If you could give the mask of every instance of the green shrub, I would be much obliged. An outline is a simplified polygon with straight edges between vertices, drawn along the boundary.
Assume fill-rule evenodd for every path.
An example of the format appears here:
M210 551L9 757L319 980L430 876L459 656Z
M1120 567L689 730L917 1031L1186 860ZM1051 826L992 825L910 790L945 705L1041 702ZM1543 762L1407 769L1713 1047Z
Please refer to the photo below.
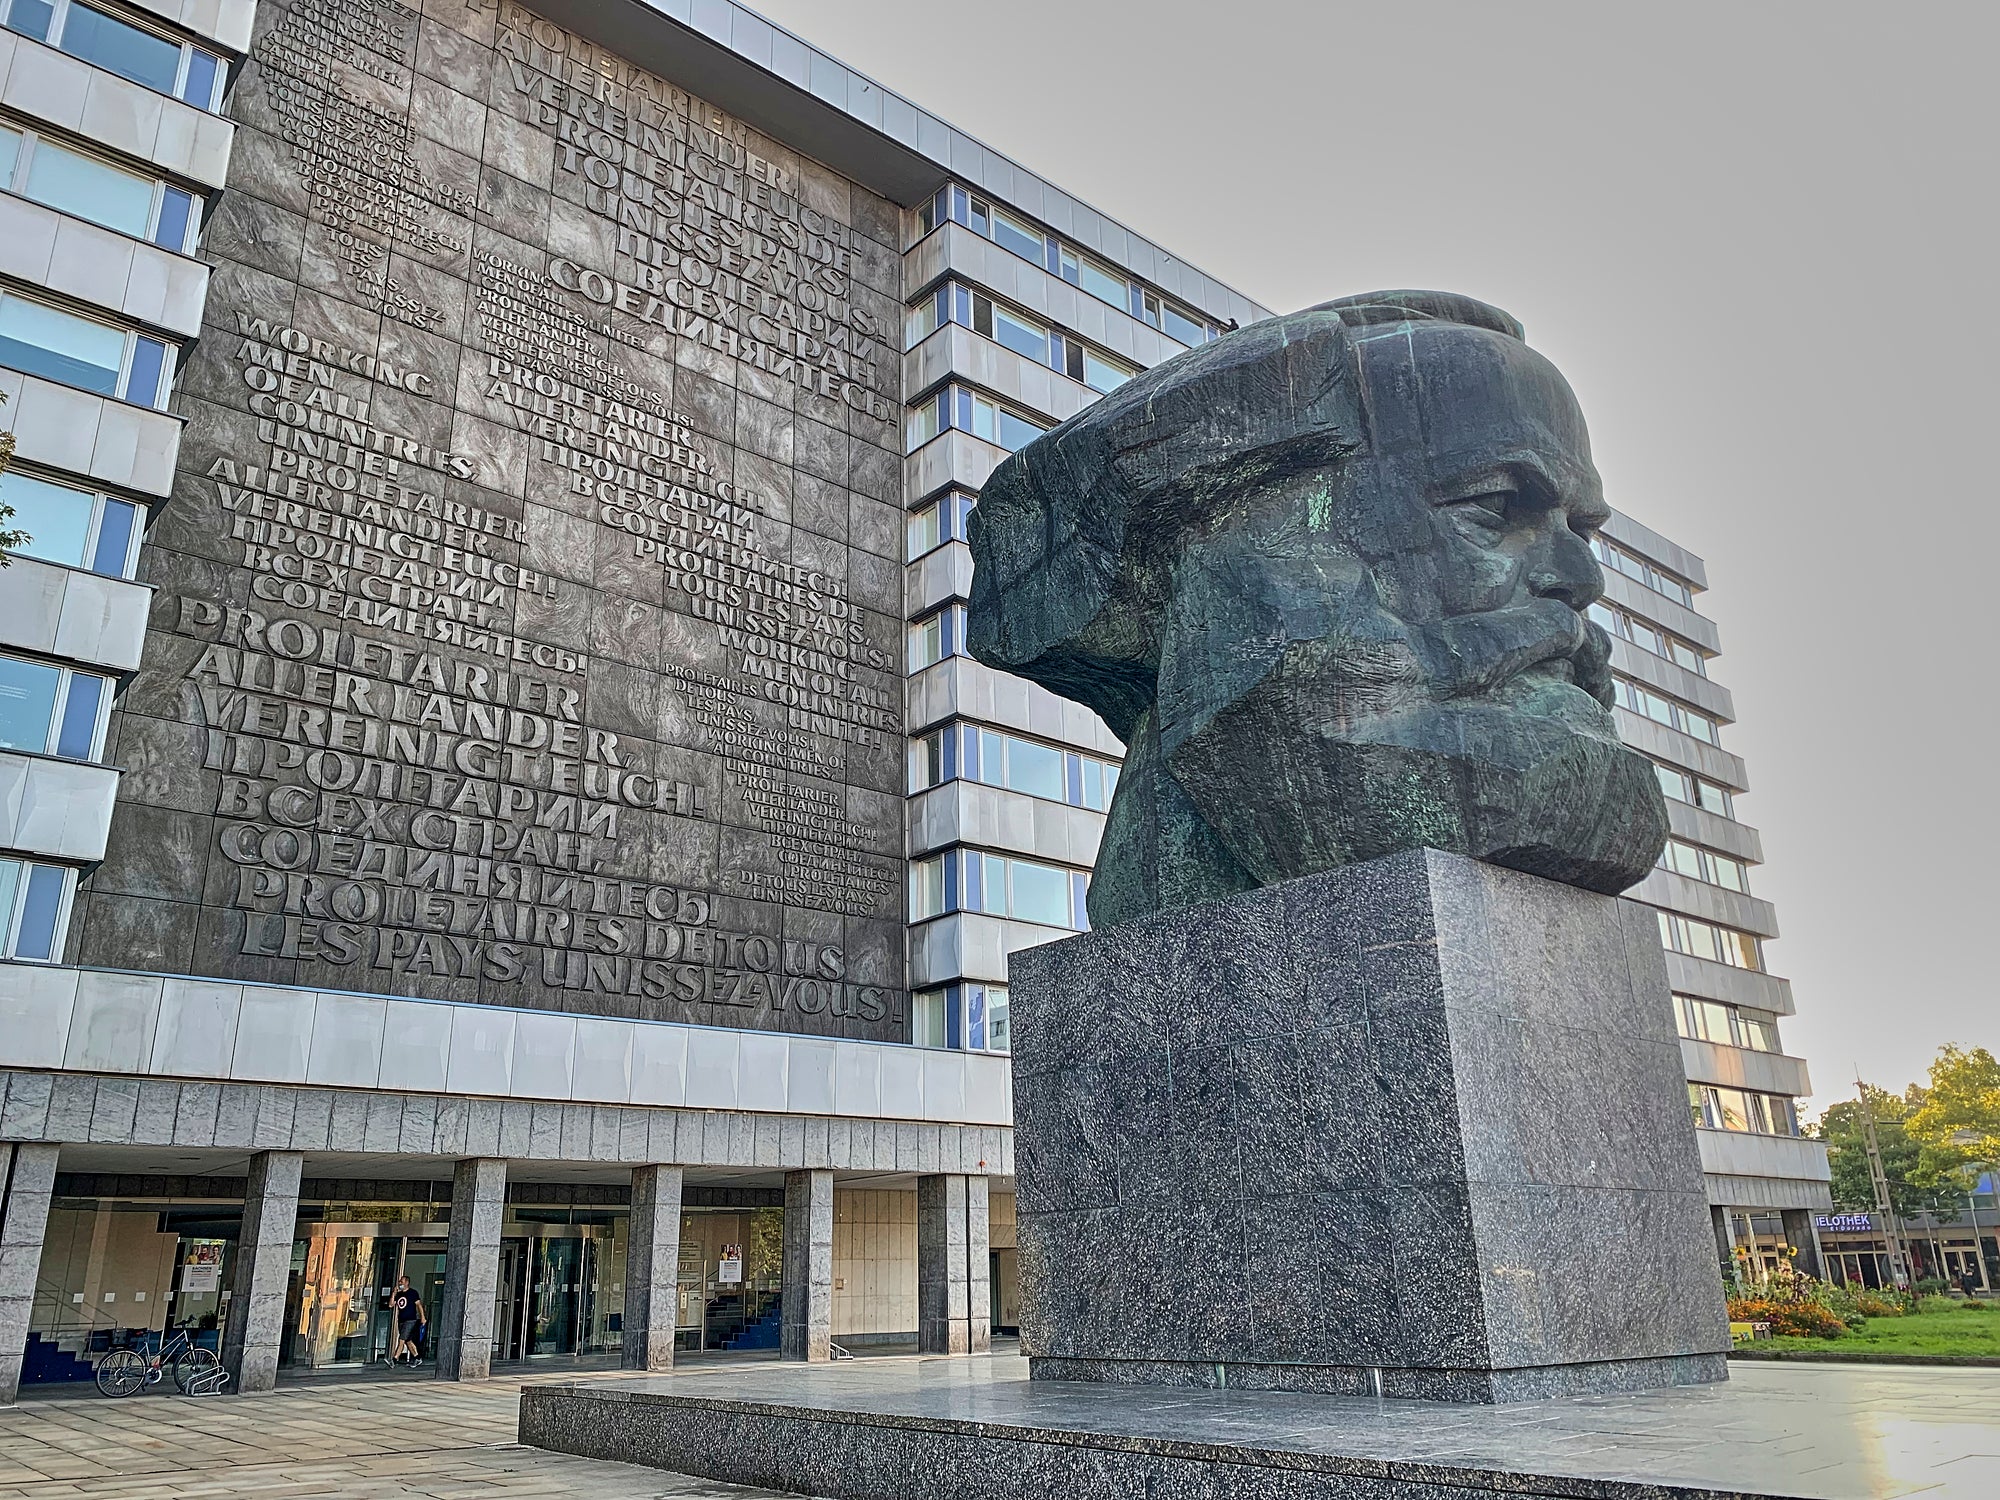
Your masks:
M1903 1316L1906 1310L1902 1301L1890 1295L1860 1289L1851 1296L1855 1312L1861 1316L1882 1318Z
M1915 1311L1920 1314L1931 1314L1951 1312L1955 1311L1963 1305L1960 1301L1944 1295L1935 1293L1929 1293L1918 1296Z
M1918 1298L1946 1293L1951 1288L1951 1283L1944 1278L1936 1277L1925 1277L1916 1281L1911 1289Z
M1831 1339L1839 1338L1849 1327L1840 1315L1815 1301L1773 1301L1758 1297L1739 1297L1729 1299L1728 1309L1731 1322L1768 1322L1774 1335Z

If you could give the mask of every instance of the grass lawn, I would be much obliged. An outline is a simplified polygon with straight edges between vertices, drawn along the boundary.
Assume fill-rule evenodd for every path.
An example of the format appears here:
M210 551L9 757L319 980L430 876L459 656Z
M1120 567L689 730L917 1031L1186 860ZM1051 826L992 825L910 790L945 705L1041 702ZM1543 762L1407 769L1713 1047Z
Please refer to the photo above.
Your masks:
M1945 1356L1973 1356L2000 1359L2000 1307L1979 1312L1959 1311L1914 1314L1892 1318L1869 1318L1862 1328L1835 1339L1780 1337L1743 1344L1743 1348L1755 1351L1801 1350L1831 1355L1850 1354L1862 1358L1875 1354Z

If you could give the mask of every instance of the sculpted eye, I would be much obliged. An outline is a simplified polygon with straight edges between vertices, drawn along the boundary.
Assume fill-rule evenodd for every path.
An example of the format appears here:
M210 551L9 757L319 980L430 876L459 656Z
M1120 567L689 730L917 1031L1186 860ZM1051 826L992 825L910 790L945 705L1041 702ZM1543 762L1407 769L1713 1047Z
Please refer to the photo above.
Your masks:
M1519 499L1518 491L1510 487L1499 487L1455 498L1448 503L1454 514L1468 521L1495 528L1505 527Z

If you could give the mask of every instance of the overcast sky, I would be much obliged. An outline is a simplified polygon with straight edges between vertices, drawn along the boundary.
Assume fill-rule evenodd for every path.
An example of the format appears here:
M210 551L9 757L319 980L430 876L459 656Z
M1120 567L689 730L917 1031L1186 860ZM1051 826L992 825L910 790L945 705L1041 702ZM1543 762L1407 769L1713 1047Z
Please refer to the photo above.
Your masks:
M1508 308L1579 391L1611 502L1705 557L1724 651L1713 672L1737 699L1724 747L1748 758L1752 785L1737 814L1763 831L1767 861L1752 890L1776 902L1785 937L1768 948L1770 967L1792 979L1799 1015L1782 1026L1787 1050L1809 1058L1821 1106L1864 1077L1897 1089L1920 1076L1942 1042L2000 1048L1996 995L1994 570L2000 563L1995 210L1995 8L1981 5L1372 3L1241 0L1225 5L1117 0L749 0L766 14L1276 311L1365 290L1412 286L1466 292Z

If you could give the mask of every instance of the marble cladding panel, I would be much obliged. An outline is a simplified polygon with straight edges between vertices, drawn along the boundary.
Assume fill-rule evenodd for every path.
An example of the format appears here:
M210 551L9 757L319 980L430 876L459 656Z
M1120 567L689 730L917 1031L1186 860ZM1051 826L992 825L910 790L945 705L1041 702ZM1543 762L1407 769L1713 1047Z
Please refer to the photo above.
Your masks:
M917 1255L917 1195L911 1191L836 1188L834 1199L833 1250L833 1335L909 1334L918 1328Z
M1418 851L1049 944L1016 956L1012 973L1023 1348L1053 1378L1209 1383L1262 1384L1321 1390L1364 1389L1381 1368L1408 1394L1497 1401L1541 1389L1619 1388L1655 1360L1663 1383L1728 1347L1662 957L1644 907L1431 851Z
M37 423L35 389L9 411L79 451L38 457L85 473L174 495L149 535L143 575L155 585L144 659L114 732L135 769L72 922L72 957L306 991L443 1000L495 1014L371 1041L365 1012L347 1008L328 1076L397 1069L424 1086L500 1093L698 1096L721 1081L754 1109L834 1092L831 1053L783 1055L742 1032L906 1042L909 1020L903 929L900 216L893 206L686 92L522 10L304 0L249 7L179 0L217 29L249 26L222 123L235 129L226 186L205 226L206 328L178 382L179 455L108 407ZM730 1033L712 1058L596 1022L685 1022ZM305 1080L314 1062L241 1033L261 1072ZM158 139L165 119L126 122L124 137ZM0 95L26 87L16 46Z

